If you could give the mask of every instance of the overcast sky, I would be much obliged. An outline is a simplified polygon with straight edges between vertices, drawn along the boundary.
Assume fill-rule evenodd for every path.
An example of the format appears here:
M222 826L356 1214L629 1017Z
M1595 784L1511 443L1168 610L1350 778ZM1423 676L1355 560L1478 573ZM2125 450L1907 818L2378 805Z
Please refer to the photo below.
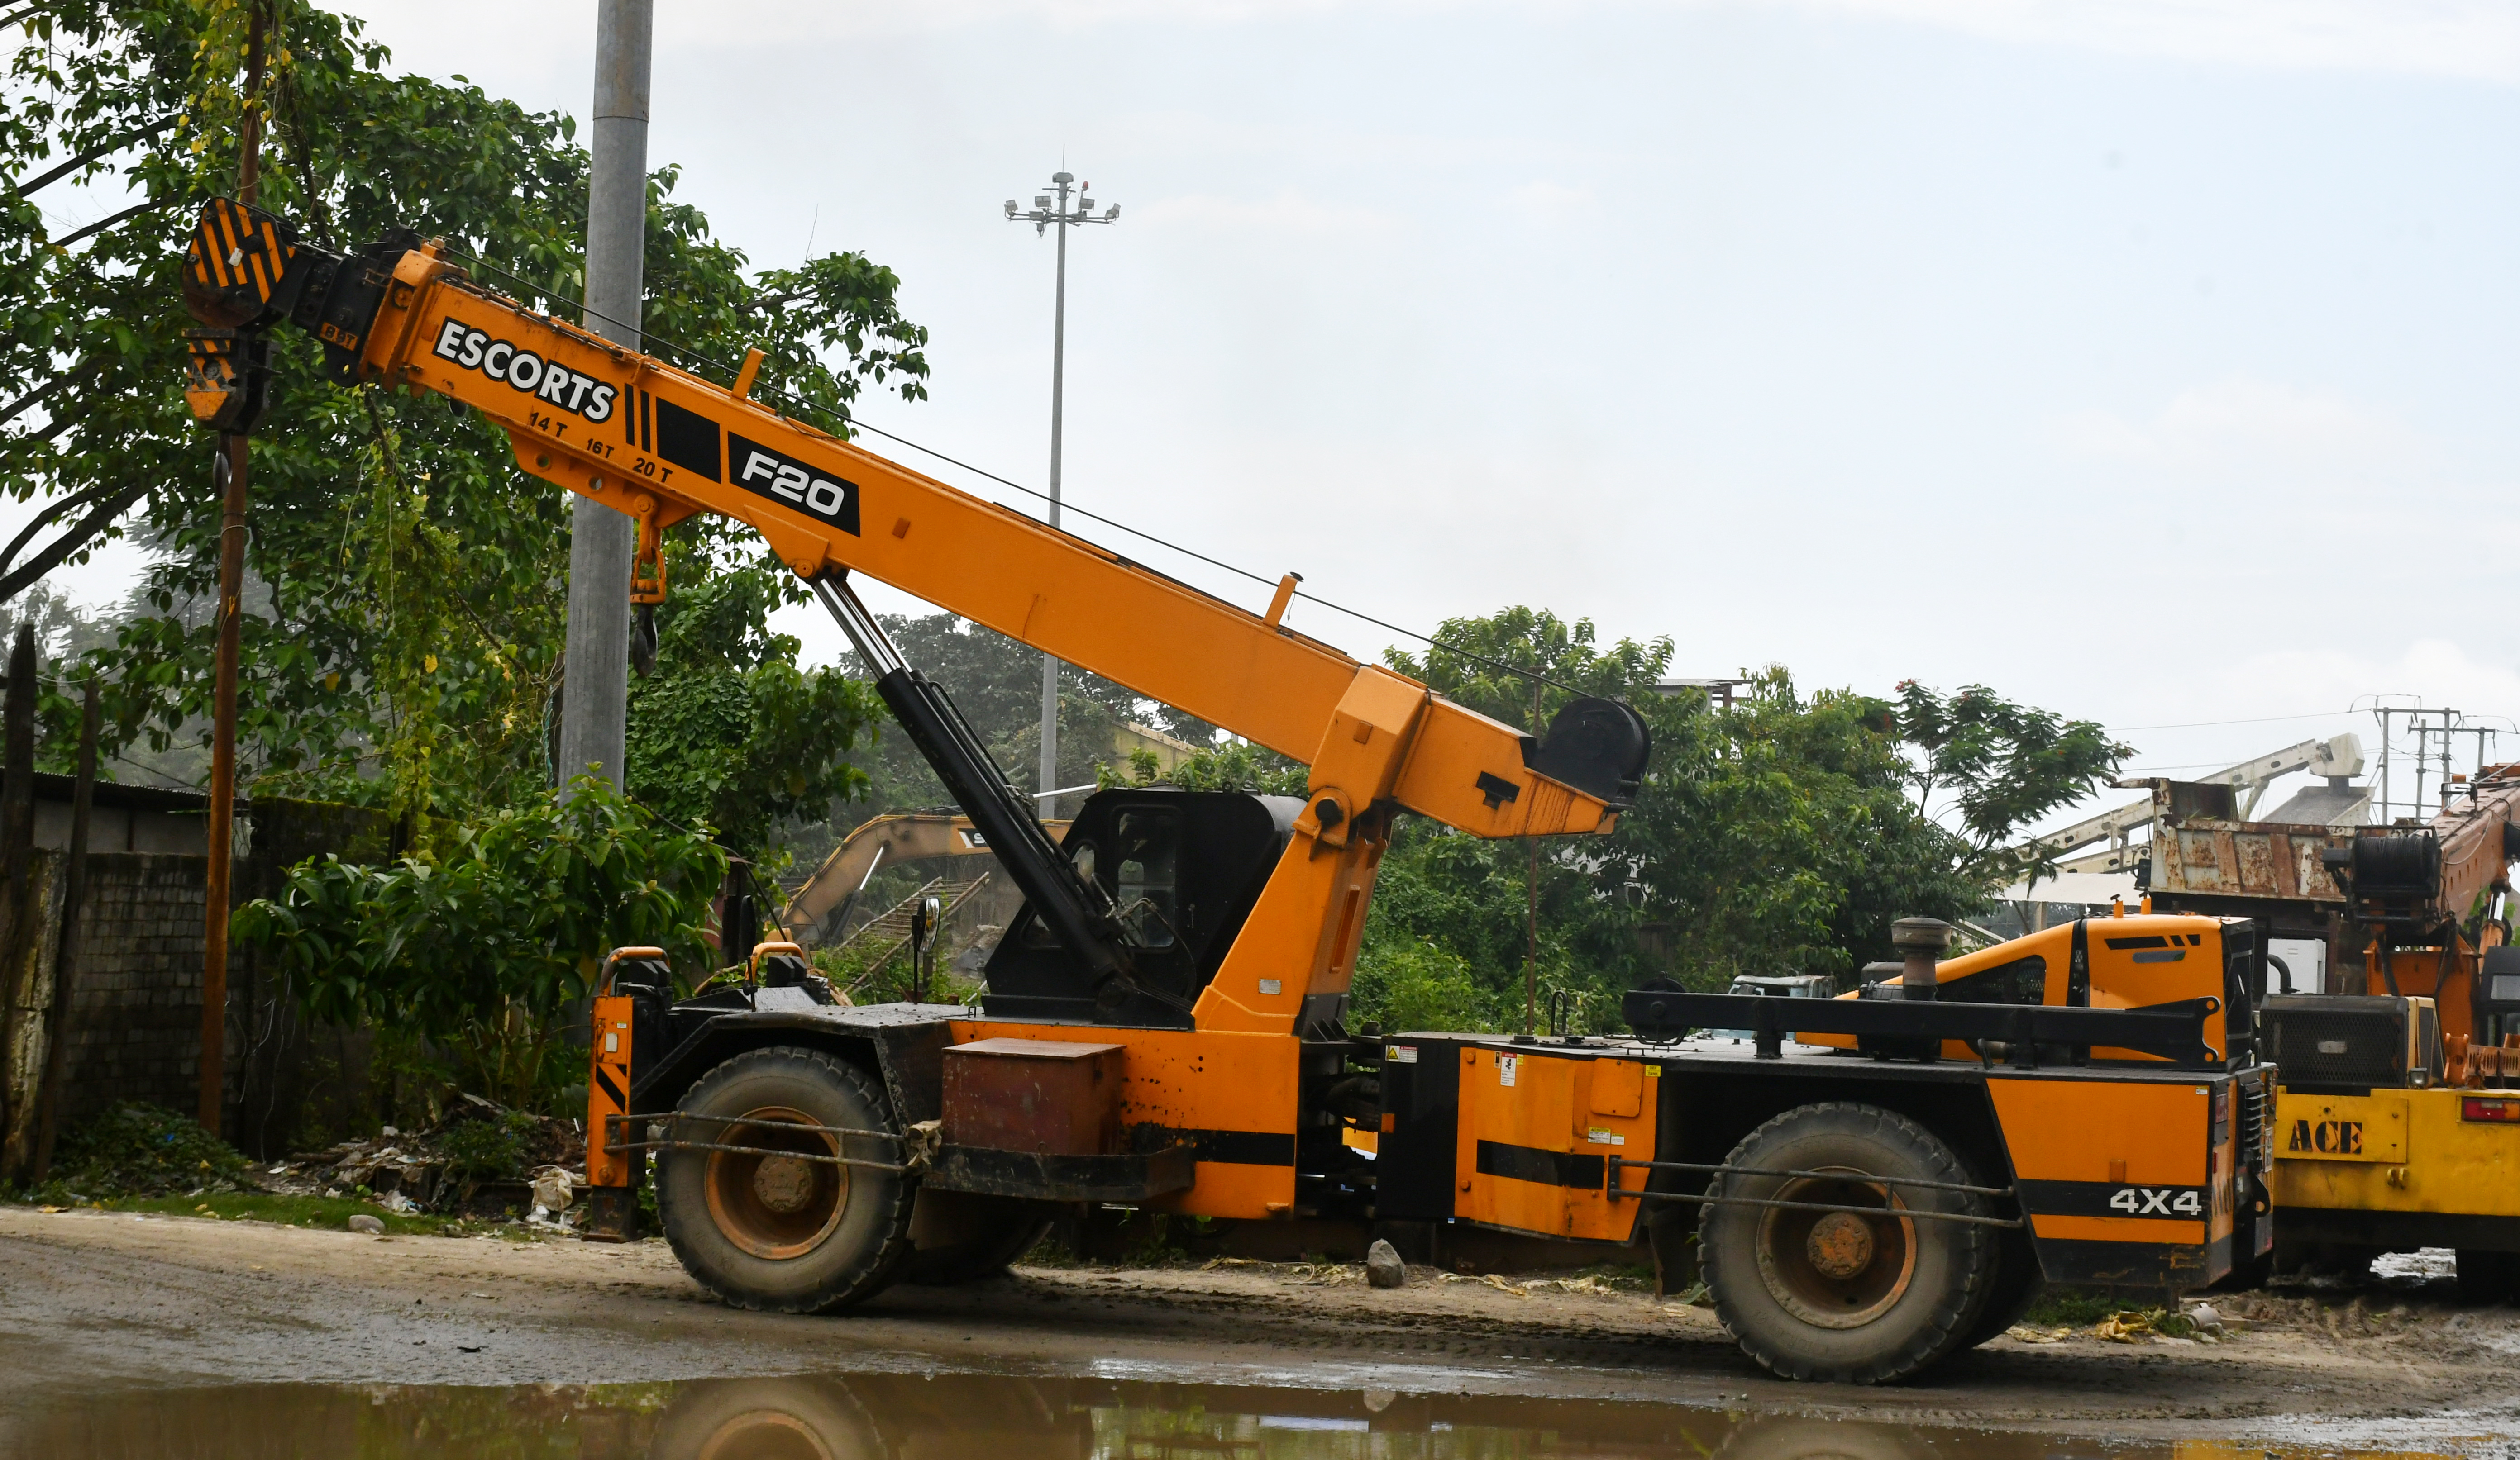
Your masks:
M652 161L683 163L681 191L761 266L854 247L900 271L907 313L934 330L932 402L867 405L866 420L1037 487L1046 477L1053 243L999 216L1065 162L1123 217L1072 241L1066 484L1078 504L1411 628L1522 602L1595 620L1605 636L1671 636L1686 676L1781 662L1806 686L1984 685L2126 730L2145 768L2204 770L2313 734L2362 729L2357 698L2392 693L2499 718L2520 713L2510 595L2520 220L2512 181L2520 8L2398 0L1858 0L1836 4L1228 0L660 0ZM352 0L403 66L585 116L591 92L592 3ZM1255 607L1268 593L1090 526L1087 534ZM1306 606L1297 626L1364 654L1392 636ZM818 658L837 636L798 617ZM102 597L110 562L75 585Z

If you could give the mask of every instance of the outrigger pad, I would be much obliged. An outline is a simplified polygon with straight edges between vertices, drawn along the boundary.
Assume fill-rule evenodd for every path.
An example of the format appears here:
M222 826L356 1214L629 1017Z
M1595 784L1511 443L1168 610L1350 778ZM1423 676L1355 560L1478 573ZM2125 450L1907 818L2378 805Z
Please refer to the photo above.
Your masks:
M1637 712L1623 703L1595 696L1572 700L1555 715L1545 737L1526 753L1526 768L1622 809L1633 805L1651 748L1651 732Z

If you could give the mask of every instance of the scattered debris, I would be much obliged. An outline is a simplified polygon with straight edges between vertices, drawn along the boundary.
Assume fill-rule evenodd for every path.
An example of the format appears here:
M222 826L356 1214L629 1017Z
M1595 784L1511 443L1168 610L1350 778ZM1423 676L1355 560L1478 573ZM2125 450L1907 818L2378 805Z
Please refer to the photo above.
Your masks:
M574 1199L575 1177L567 1169L555 1166L548 1166L535 1172L531 1185L536 1212L554 1216L568 1210Z
M285 1195L363 1196L399 1215L430 1214L573 1226L575 1217L562 1216L575 1201L583 1180L584 1141L577 1123L506 1109L476 1096L465 1095L445 1118L424 1132L383 1128L377 1137L344 1141L278 1163L261 1178L263 1187ZM521 1179L529 1170L539 1178L534 1186Z
M1445 1283L1467 1282L1480 1283L1516 1298L1529 1298L1531 1293L1527 1287L1511 1284L1499 1275L1491 1273L1472 1276L1456 1273L1440 1274L1440 1281Z
M1530 1279L1523 1286L1532 1291L1547 1289L1567 1293L1599 1296L1622 1296L1642 1290L1643 1284L1634 1280L1603 1276L1598 1273L1585 1273L1573 1277Z
M1287 1276L1283 1279L1290 1284L1316 1286L1333 1286L1357 1283L1368 1279L1365 1269L1360 1266L1331 1262L1283 1264Z
M1368 1281L1373 1288L1392 1289L1405 1286L1408 1279L1406 1264L1388 1241L1377 1239L1369 1248L1365 1264Z

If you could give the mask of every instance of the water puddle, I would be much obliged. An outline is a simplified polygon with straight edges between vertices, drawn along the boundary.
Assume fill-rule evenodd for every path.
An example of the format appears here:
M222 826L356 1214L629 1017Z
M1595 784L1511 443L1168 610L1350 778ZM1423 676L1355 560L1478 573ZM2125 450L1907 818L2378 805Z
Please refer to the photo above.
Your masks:
M34 1399L0 1417L0 1454L163 1460L260 1460L301 1456L509 1460L612 1457L640 1460L1541 1460L1545 1457L1687 1457L1709 1460L2278 1460L2278 1451L2226 1444L2110 1445L2099 1441L1596 1400L946 1373L829 1375L616 1386L434 1387L245 1386Z

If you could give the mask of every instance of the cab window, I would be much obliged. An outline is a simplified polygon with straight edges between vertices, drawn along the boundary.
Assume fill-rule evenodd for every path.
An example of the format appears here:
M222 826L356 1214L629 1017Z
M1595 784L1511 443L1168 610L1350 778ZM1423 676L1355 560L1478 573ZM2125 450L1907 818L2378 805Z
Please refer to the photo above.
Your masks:
M1113 837L1114 892L1116 905L1129 941L1142 949L1171 948L1177 940L1178 912L1179 813L1166 809L1128 809L1117 816Z

